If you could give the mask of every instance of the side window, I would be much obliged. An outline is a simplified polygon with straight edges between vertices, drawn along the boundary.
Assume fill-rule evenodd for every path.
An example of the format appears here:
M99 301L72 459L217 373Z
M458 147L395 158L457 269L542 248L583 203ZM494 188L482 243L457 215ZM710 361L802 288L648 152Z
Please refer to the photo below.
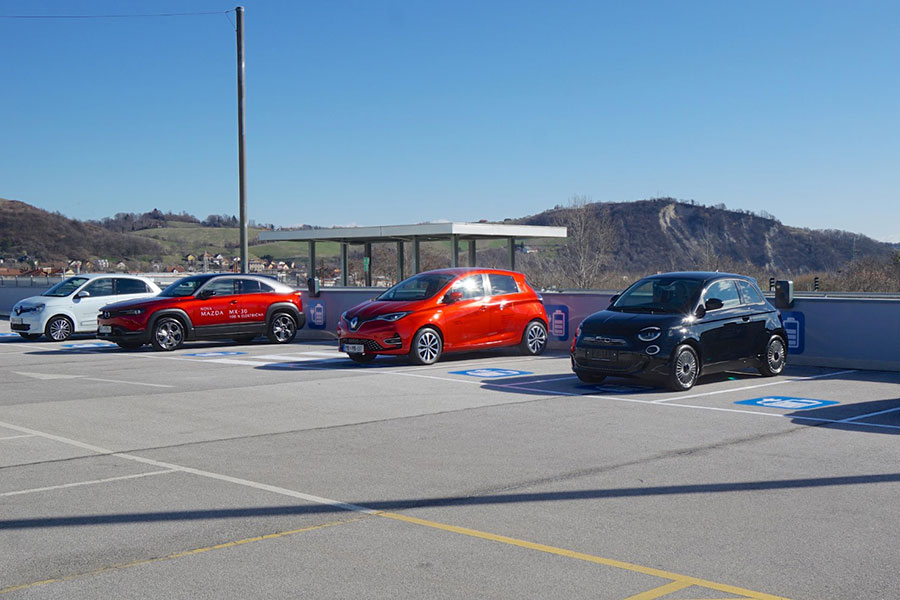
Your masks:
M743 298L745 304L763 304L765 301L757 289L753 285L746 281L738 280L738 285L740 289L741 295Z
M463 299L479 298L484 296L483 276L480 273L475 275L472 275L456 282L452 287L452 291L459 291L463 293Z
M235 280L229 278L227 279L217 279L210 282L201 289L206 292L215 292L215 296L220 296L233 295L235 292Z
M720 280L712 284L704 295L704 302L711 298L719 298L723 303L723 308L731 308L739 306L741 303L739 295L734 281L730 280Z
M145 283L145 282L139 280L127 278L118 278L115 280L116 284L116 294L119 295L135 294L146 293L150 291Z
M100 297L113 295L113 278L104 278L102 279L97 279L86 286L83 291L89 292L91 297Z
M494 296L518 293L519 290L513 277L508 275L494 274L488 274L491 290L491 295Z
M259 281L251 279L240 279L236 281L236 293L249 294L262 292L261 286Z

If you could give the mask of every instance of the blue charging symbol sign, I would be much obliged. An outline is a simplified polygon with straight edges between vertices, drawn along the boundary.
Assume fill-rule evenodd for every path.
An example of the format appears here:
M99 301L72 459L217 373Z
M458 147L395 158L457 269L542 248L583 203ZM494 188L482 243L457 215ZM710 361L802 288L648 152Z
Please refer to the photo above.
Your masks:
M798 311L786 311L782 310L781 313L785 330L787 334L788 350L788 354L803 354L805 343L805 317L803 313Z
M566 341L569 336L569 329L568 325L569 319L569 308L565 305L546 305L546 311L549 322L549 335L561 341Z

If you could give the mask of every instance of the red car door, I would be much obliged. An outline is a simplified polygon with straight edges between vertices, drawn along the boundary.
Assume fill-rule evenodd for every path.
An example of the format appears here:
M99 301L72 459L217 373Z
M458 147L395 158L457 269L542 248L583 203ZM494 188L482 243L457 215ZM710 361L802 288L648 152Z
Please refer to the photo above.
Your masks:
M497 273L488 273L490 289L486 303L490 321L490 331L488 336L490 343L509 343L513 340L518 341L521 337L525 324L520 305L522 301L522 295L513 277L509 275Z
M189 305L185 307L195 328L202 328L233 324L238 323L241 309L240 296L235 294L235 279L230 277L213 279L200 288Z
M236 289L240 297L241 305L241 311L238 320L243 323L254 323L259 324L264 322L266 318L266 312L269 305L276 301L274 297L275 289L255 279L245 278L238 278L236 282Z
M490 328L490 320L486 302L483 275L479 273L467 276L455 282L450 289L450 294L454 294L454 299L444 305L441 318L441 324L444 336L444 347L458 349L483 344L487 339Z

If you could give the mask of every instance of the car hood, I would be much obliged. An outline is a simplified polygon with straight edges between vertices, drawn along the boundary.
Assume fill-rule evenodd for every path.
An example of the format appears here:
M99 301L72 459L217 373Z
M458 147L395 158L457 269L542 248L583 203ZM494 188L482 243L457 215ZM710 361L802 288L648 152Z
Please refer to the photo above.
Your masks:
M111 303L103 306L101 310L122 310L131 308L146 307L164 305L179 300L178 298L162 297L151 297L147 298L139 298Z
M663 329L681 325L684 321L686 315L678 314L663 314L629 313L608 310L604 310L588 316L582 323L582 332L592 334L603 334L624 335L636 333L642 329L653 326Z
M396 312L407 311L413 311L422 307L423 301L419 300L411 301L391 301L369 300L353 307L345 312L348 319L357 317L364 321L382 315Z
M16 308L29 308L41 304L51 304L59 299L57 298L38 296L32 296L20 300L13 305L13 315Z

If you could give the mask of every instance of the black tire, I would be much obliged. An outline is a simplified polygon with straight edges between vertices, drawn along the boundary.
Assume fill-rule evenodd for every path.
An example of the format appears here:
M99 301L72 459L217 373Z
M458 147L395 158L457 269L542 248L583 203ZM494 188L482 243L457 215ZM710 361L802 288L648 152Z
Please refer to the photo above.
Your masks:
M247 335L234 337L232 339L235 343L240 344L247 344L253 341L256 337L256 335L251 335Z
M52 341L60 342L68 340L74 331L74 326L72 320L63 315L55 315L46 324L44 335Z
M699 375L700 365L696 351L690 346L686 344L682 344L676 348L673 353L667 385L670 390L677 391L685 391L691 389L696 382Z
M41 336L43 334L38 334L19 332L19 335L23 338L27 340L32 341L38 340Z
M354 353L352 354L348 354L349 358L355 362L360 364L364 364L369 363L375 360L377 354L364 354Z
M526 355L535 356L542 354L546 348L548 339L546 326L540 321L535 320L528 323L524 330L520 346L521 353Z
M769 377L776 376L782 373L785 367L786 363L787 346L783 338L778 335L772 335L769 339L763 352L760 357L760 364L757 370L764 376Z
M185 338L185 329L183 324L178 319L171 317L162 317L154 324L151 337L151 342L154 348L163 351L172 351L181 347Z
M131 341L121 341L115 343L121 348L127 350L135 350L143 346L143 342Z
M585 383L592 384L600 384L605 380L606 376L604 375L597 375L588 373L581 371L574 371L579 380Z
M410 346L409 358L412 363L420 365L428 365L436 363L439 359L442 353L443 341L438 331L431 327L424 327L417 332L414 337Z
M267 328L267 338L273 343L282 344L292 342L297 332L297 322L294 316L286 312L278 312L273 315Z

